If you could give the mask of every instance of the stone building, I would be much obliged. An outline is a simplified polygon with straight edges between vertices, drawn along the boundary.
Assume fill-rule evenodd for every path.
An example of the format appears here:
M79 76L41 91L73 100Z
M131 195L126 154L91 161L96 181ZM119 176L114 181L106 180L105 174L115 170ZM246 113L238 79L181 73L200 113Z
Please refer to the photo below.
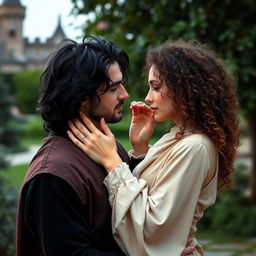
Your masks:
M23 38L23 21L25 17L25 12L26 8L20 4L20 0L4 0L0 8L0 69L2 73L12 73L26 69L30 69L41 68L47 56L57 49L59 44L66 36L62 28L61 23L60 17L59 17L57 26L52 36L45 41L47 42L41 42L39 38L36 38L34 42L29 42L28 38Z

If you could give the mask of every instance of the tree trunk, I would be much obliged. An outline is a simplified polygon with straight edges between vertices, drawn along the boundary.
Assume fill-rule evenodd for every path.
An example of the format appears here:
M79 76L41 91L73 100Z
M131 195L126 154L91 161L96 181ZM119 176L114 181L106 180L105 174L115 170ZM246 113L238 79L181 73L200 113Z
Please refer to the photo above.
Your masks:
M252 205L256 206L256 112L250 111L247 116L249 133L251 141L251 148L252 152L251 153L252 161L251 186L252 186L251 193L251 199Z

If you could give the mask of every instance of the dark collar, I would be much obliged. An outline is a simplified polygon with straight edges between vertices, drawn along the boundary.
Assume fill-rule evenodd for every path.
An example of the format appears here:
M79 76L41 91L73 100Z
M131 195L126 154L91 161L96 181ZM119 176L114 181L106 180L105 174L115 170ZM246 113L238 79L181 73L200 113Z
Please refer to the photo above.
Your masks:
M51 131L49 132L49 136L60 136L69 140L70 140L68 136L66 131L60 130L58 131Z

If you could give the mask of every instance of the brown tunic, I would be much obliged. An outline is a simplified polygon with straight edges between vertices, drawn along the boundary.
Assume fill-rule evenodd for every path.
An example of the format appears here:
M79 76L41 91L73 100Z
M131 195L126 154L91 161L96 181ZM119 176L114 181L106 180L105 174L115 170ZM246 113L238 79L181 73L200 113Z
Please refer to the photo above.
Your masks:
M64 254L67 255L122 255L120 254L99 254L98 251L104 252L104 250L111 252L116 250L120 252L115 243L111 233L111 222L110 224L111 209L108 202L108 194L103 182L107 173L103 167L97 164L86 155L68 139L58 136L50 136L45 139L41 147L33 159L25 178L20 195L18 210L17 229L17 256L29 256L46 255L41 240L40 234L36 234L33 226L28 223L27 219L29 215L27 205L29 201L28 193L30 184L39 177L46 174L53 175L66 182L72 189L77 196L81 211L79 214L83 214L84 222L88 225L85 236L87 245L84 252L77 254ZM117 144L118 152L123 161L129 163L129 158L126 152L118 142ZM67 237L71 237L76 235L71 233L63 228L67 233ZM89 245L91 254L85 253ZM53 215L55 209L47 209L47 211L53 211ZM80 232L80 227L78 227L77 232ZM82 229L82 233L86 232ZM92 253L95 249L95 254Z

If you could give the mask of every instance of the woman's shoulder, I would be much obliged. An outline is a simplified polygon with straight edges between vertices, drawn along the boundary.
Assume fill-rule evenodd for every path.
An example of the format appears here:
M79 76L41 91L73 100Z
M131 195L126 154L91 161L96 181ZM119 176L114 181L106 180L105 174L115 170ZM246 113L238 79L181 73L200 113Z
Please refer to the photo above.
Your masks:
M195 149L193 150L200 149L204 149L210 153L215 152L216 150L216 148L213 142L206 134L198 133L192 133L194 134L189 134L183 137L183 138L180 142L181 146L188 148Z

